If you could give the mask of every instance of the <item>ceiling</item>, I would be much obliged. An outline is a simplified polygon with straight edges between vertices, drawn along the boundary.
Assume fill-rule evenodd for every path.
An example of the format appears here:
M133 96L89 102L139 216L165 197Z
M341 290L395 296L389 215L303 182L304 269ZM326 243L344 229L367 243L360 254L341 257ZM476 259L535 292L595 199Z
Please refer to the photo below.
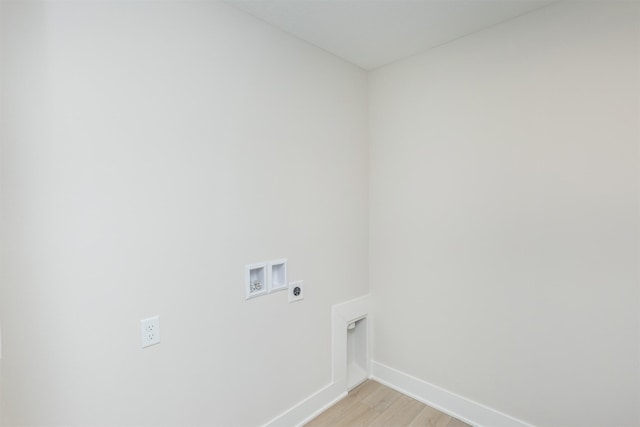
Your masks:
M553 3L549 0L225 0L230 4L297 37L317 46L365 69L370 70L453 40Z

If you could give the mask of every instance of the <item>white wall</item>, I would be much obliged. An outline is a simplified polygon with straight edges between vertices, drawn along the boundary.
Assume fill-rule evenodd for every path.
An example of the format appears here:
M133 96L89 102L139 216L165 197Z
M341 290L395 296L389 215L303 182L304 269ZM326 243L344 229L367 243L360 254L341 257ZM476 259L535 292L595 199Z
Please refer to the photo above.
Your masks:
M370 118L371 158L370 273L376 320L374 351L377 361L538 426L628 426L640 424L638 243L639 233L639 127L640 120L639 15L637 3L563 2L375 71L370 75Z
M366 293L368 264L375 299L375 360L537 425L624 426L640 424L638 251L639 23L637 6L564 2L378 70L370 75L371 204L370 265L367 261L367 216L366 77L363 72L218 2L1 2L0 135L0 318L3 328L0 368L0 423L12 425L259 425L330 382L330 305ZM291 279L306 279L305 302L288 305L284 293L243 301L243 264L288 256ZM160 313L164 340L158 347L139 349L138 319ZM247 409L248 391L256 401Z
M2 261L0 308L3 327L2 416L6 425L206 425L245 426L263 424L331 381L330 351L331 305L364 294L367 289L367 219L366 73L219 2L77 2L2 2ZM283 292L244 302L244 264L288 256L290 280L305 279L305 301L289 305ZM138 320L157 313L161 316L162 344L140 350Z

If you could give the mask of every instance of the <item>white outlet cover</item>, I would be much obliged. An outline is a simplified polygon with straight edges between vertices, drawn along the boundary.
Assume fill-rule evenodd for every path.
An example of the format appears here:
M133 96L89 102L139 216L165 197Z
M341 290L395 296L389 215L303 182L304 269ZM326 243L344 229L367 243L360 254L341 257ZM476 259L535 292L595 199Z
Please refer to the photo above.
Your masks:
M155 316L150 318L144 319L140 321L141 333L141 344L142 348L148 347L160 343L160 329L159 316Z
M296 281L289 283L289 290L288 288L289 297L288 301L291 302L299 301L304 299L304 281Z

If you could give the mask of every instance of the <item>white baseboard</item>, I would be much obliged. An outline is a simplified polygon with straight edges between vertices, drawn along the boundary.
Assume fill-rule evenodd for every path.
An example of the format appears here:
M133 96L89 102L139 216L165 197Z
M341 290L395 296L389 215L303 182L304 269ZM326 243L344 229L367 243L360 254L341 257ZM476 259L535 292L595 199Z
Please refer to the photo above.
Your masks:
M286 427L301 426L310 421L322 412L330 407L346 396L347 392L339 387L333 382L296 405L265 424L263 427Z
M400 392L473 426L480 427L532 427L530 424L468 399L417 378L375 361L371 361L371 378Z

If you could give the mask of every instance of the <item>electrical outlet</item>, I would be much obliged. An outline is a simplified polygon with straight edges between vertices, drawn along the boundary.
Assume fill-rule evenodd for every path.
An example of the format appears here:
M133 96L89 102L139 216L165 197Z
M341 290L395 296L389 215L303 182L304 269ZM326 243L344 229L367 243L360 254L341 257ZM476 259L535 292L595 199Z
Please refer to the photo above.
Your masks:
M150 318L144 319L140 321L141 331L141 344L142 348L143 348L160 343L160 329L159 316L155 316Z
M293 302L298 301L304 299L304 285L303 281L297 281L289 283L289 302Z

